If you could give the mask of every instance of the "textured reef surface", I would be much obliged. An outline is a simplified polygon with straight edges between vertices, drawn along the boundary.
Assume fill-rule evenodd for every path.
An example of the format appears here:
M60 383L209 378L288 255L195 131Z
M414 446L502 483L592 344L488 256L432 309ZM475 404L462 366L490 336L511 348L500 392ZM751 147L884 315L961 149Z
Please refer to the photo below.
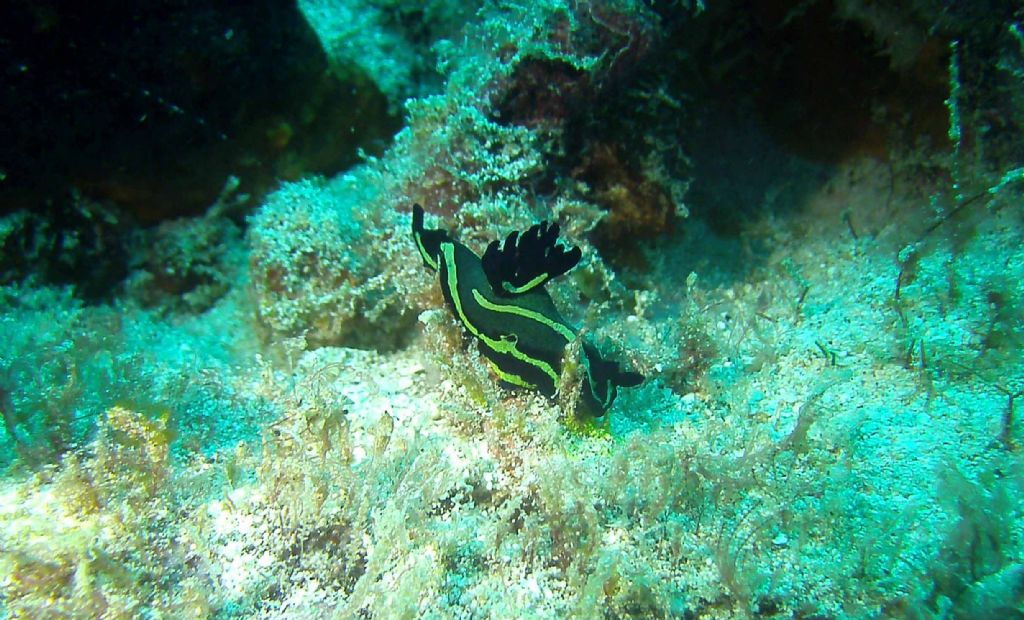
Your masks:
M0 334L0 618L717 619L1024 618L1024 9L996 0L972 2L543 0L538 2L362 0L233 3L181 1L160 9L18 1L0 10Z

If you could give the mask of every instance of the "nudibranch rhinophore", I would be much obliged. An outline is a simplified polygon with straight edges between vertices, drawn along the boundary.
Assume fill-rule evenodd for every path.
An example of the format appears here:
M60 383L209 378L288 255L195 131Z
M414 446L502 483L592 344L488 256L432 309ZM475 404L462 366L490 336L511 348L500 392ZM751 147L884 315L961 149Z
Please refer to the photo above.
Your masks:
M503 242L491 241L482 258L442 230L424 228L424 209L417 203L413 208L413 238L425 265L438 273L442 292L447 304L468 333L477 340L479 350L499 378L509 384L537 390L551 398L559 389L565 348L577 340L580 333L561 316L543 285L548 281L566 273L578 263L583 253L578 247L567 248L558 242L559 224L543 222L523 232L511 232ZM581 387L580 402L588 413L596 418L603 417L616 397L618 387L635 387L643 381L643 375L621 370L618 362L604 359L594 345L584 339L580 343Z

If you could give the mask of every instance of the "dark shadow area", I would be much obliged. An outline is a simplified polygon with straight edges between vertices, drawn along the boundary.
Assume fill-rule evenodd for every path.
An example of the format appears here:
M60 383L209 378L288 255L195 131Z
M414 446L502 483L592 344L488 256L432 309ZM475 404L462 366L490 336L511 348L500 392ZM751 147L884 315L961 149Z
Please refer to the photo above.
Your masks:
M887 160L894 145L909 149L920 142L946 149L947 112L943 101L948 93L945 41L927 39L899 71L861 23L840 19L835 2L798 3L777 1L719 4L680 30L673 39L686 49L687 68L677 74L676 88L696 102L694 122L682 139L694 163L694 181L686 200L693 216L706 219L715 231L735 235L765 207L777 214L800 208L802 197L820 185L831 167L858 156Z
M142 223L200 213L216 199L231 174L241 179L238 192L250 195L254 202L276 182L310 173L332 174L357 162L357 148L380 153L401 122L387 114L387 103L372 82L357 71L342 75L329 71L315 36L292 1L270 0L249 3L180 1L136 4L103 1L90 3L16 1L5 6L0 27L0 69L4 75L0 97L0 214L20 209L39 210L41 205L64 201L72 189L123 210Z
M648 270L651 243L662 235L691 246L695 240L678 237L694 226L713 236L714 253L727 262L711 268L741 278L768 251L742 235L765 217L777 217L801 211L809 195L821 187L838 164L864 156L889 161L893 154L923 149L948 150L948 40L922 29L913 46L896 52L886 46L886 33L878 33L865 18L844 16L840 0L805 3L772 0L709 3L708 10L690 19L671 20L672 10L663 10L667 32L634 74L569 123L565 160L557 163L558 173L586 183L589 198L610 212L593 236L602 255L618 268L640 274ZM690 219L676 226L679 202L689 210ZM697 254L692 265L707 264L707 257ZM688 265L680 265L683 278Z
M0 31L0 215L13 214L1 239L0 282L7 283L33 276L43 283L75 285L77 295L89 301L110 300L131 268L127 261L143 228L167 220L198 215L230 192L225 214L241 225L246 211L279 183L312 174L332 175L358 162L360 150L380 155L402 121L388 113L387 101L372 81L355 67L329 69L319 43L293 1L273 0L246 3L182 1L134 4L14 1L3 8Z

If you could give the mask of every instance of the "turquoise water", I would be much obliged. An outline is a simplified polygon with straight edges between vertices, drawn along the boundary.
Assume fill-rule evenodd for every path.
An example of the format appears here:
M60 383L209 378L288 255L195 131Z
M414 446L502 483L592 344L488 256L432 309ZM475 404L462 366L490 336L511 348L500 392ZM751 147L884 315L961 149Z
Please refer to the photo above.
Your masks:
M891 8L846 1L802 3L654 2L425 3L304 0L295 5L197 6L89 13L55 5L9 8L4 45L7 138L0 162L0 618L1014 618L1024 616L1022 406L1024 395L1024 135L1024 15L999 3ZM107 40L108 20L124 18L121 43Z

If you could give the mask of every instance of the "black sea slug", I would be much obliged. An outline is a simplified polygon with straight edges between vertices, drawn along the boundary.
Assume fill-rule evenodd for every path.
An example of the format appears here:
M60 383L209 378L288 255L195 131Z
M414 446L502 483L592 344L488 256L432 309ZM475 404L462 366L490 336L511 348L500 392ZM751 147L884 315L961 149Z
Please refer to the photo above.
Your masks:
M565 348L578 339L578 331L561 316L544 287L545 282L569 272L583 255L578 247L567 248L558 242L559 224L540 223L523 232L511 232L502 243L496 240L490 243L482 258L442 230L424 228L424 210L417 203L413 208L413 237L425 265L438 273L443 295L449 307L463 326L476 340L480 351L500 379L510 384L537 390L551 398L558 391ZM618 387L635 387L643 381L643 375L620 369L618 362L604 359L595 346L585 340L581 344L581 402L586 412L596 418L603 417L616 397Z

